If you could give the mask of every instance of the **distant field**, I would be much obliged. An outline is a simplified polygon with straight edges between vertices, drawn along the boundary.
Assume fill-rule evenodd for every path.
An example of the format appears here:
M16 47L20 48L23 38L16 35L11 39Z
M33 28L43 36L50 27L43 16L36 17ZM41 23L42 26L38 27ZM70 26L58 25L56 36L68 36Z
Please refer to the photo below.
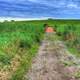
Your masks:
M25 70L28 70L29 66L30 68L32 58L35 56L35 52L36 54L40 43L43 38L44 33L44 29L43 24L47 23L48 24L54 28L56 29L58 37L60 37L61 41L62 39L68 47L70 51L78 56L80 56L80 26L80 20L36 20L34 21L18 21L14 22L16 21L9 22L5 21L4 23L0 23L0 73L2 77L2 80L10 80L7 78L10 78L12 80L22 80L22 78L25 72Z

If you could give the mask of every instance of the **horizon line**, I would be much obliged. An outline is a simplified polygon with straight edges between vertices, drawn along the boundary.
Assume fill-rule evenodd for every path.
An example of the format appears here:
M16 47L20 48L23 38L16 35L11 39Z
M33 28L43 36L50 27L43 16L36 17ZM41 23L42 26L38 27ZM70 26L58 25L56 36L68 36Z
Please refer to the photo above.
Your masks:
M28 18L16 17L0 17L0 22L3 22L7 20L8 21L13 21L11 20L18 21L25 21L38 20L44 20L53 19L54 20L58 19L69 20L80 20L80 18L59 18L47 17L34 18Z

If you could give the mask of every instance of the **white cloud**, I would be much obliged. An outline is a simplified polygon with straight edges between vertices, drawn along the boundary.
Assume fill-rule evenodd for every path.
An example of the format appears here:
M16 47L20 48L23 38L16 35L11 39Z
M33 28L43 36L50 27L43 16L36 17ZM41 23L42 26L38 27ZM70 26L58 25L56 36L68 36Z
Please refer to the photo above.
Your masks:
M78 4L71 0L72 1L60 0L61 1L56 0L52 0L48 1L49 0L27 0L29 1L42 4L49 6L58 8L62 7L71 8L75 8L79 9L80 7L79 8Z
M69 8L75 8L79 9L80 8L77 4L71 3L66 6Z
M51 1L45 0L28 0L28 1L36 3L45 5L51 7L59 8L60 7L64 7L65 5L65 0L58 1L56 0L49 0Z
M80 14L79 9L80 11L79 0L75 0L75 3L74 0L0 0L1 1L0 4L0 12L1 12L0 16L11 16L26 17L31 17L35 16L33 17L48 16L55 16L53 15L58 16L64 16L62 15L66 16L70 14L75 14L73 13L77 14L75 15Z
M38 0L37 0L29 0L27 1L38 2Z
M17 18L9 17L0 17L0 22L4 22L5 20L9 21L13 20L18 21L25 21L29 20L27 21L32 20L45 20L49 18L50 17L46 17L34 18L21 18L15 17Z

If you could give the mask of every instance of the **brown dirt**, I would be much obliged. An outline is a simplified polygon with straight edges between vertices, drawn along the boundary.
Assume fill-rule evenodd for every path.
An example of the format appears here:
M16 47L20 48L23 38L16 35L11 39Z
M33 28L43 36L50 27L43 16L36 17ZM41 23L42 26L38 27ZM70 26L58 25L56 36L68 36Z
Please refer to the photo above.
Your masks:
M80 78L77 78L73 75L76 73L79 71L80 71L80 68L77 67L73 64L72 63L73 63L77 64L75 63L79 62L74 59L75 57L69 53L66 47L67 46L64 46L63 42L55 40L51 41L50 39L51 37L49 34L48 37L47 35L43 41L42 40L42 45L40 47L39 51L37 55L33 60L31 68L25 76L24 75L25 80L80 80ZM71 62L71 64L67 65L66 67L65 65L65 61L70 62Z

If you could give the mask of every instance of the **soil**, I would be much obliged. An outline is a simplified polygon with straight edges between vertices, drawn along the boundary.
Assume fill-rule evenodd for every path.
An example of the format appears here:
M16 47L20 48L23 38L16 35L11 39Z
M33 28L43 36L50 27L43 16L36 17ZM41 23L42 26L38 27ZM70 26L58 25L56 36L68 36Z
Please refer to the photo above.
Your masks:
M80 71L80 60L75 56L70 53L67 48L64 44L64 42L57 40L56 41L54 37L52 41L51 39L53 35L54 36L57 34L46 34L43 41L42 42L42 43L39 49L38 53L34 59L33 59L31 68L29 69L28 73L25 74L24 79L27 80L80 80L80 76L78 75L77 75Z

